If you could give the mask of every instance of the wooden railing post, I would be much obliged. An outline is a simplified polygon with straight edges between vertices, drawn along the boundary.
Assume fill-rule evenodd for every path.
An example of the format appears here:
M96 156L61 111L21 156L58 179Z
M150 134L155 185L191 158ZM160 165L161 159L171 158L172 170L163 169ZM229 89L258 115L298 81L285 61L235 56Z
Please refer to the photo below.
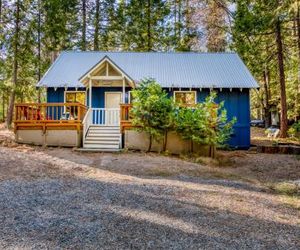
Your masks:
M125 129L129 129L133 127L132 124L130 117L130 110L132 106L132 104L120 104L120 128L121 132L124 132Z

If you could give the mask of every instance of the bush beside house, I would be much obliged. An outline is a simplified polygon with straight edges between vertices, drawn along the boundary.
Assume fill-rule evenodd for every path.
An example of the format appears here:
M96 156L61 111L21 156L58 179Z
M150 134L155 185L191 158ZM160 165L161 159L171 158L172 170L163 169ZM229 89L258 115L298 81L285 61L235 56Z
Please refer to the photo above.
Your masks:
M145 141L145 134L149 135L147 151L151 151L154 141L155 143L155 151L164 151L168 150L168 140L171 138L181 145L180 147L189 143L189 146L183 146L184 150L188 149L189 152L194 152L196 144L199 152L199 146L205 148L210 148L209 155L213 157L216 147L224 147L232 132L232 127L236 120L227 121L227 114L224 108L224 103L215 104L216 93L212 92L205 100L204 102L196 104L191 107L183 106L179 103L174 102L161 87L161 86L152 79L145 79L138 88L132 91L133 101L133 106L131 111L132 123L136 127L136 131L142 133L141 141ZM175 138L174 132L175 130L180 139ZM141 144L139 149L144 149ZM173 131L172 135L168 134Z

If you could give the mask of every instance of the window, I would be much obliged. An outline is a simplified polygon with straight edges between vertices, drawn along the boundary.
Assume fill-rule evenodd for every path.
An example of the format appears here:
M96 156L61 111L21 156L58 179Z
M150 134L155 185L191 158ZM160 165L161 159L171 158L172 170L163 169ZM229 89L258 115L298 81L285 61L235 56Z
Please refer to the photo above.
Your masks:
M82 91L66 91L65 94L65 102L68 103L79 103L83 105L87 104L86 103L86 92ZM77 118L78 114L78 107L71 106L65 108L65 114L62 115L67 119L72 119Z
M175 102L176 102L182 105L191 105L196 104L196 91L174 91L174 98Z
M85 105L86 93L83 91L79 91L77 92L65 92L65 102L70 103L81 103L81 104Z

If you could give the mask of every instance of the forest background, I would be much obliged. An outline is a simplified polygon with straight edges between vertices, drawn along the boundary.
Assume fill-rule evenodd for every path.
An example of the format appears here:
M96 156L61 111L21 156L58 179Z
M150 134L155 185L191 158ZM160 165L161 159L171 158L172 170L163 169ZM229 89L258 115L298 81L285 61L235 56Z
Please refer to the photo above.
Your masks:
M166 52L179 51L214 52L237 52L244 61L260 85L260 89L251 91L252 118L264 118L268 127L271 122L271 111L280 111L281 136L285 137L287 133L288 123L299 119L300 113L300 5L299 0L0 0L0 120L6 120L9 126L12 121L14 102L38 102L45 101L45 89L36 90L35 85L62 50L99 51L162 51Z

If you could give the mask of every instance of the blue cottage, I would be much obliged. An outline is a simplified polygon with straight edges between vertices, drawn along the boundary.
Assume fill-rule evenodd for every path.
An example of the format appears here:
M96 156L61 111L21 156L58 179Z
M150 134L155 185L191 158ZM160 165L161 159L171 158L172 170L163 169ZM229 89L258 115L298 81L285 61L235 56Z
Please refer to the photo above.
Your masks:
M234 133L229 143L234 148L246 149L250 147L250 102L249 93L251 88L258 88L258 85L242 61L236 53L196 53L190 52L186 53L134 52L87 52L63 51L36 86L47 88L47 104L66 103L80 103L88 108L87 114L82 118L83 128L83 146L93 148L120 148L120 125L126 127L126 111L131 101L131 89L136 87L143 78L154 78L169 94L171 98L177 99L187 104L191 104L203 101L212 89L218 93L217 102L224 101L227 112L229 118L236 117L237 121L234 127ZM79 115L79 108L64 105L63 109L53 108L47 112L48 120L76 120ZM93 125L100 125L96 128L91 129ZM94 141L98 133L97 143ZM111 136L105 138L105 133Z

